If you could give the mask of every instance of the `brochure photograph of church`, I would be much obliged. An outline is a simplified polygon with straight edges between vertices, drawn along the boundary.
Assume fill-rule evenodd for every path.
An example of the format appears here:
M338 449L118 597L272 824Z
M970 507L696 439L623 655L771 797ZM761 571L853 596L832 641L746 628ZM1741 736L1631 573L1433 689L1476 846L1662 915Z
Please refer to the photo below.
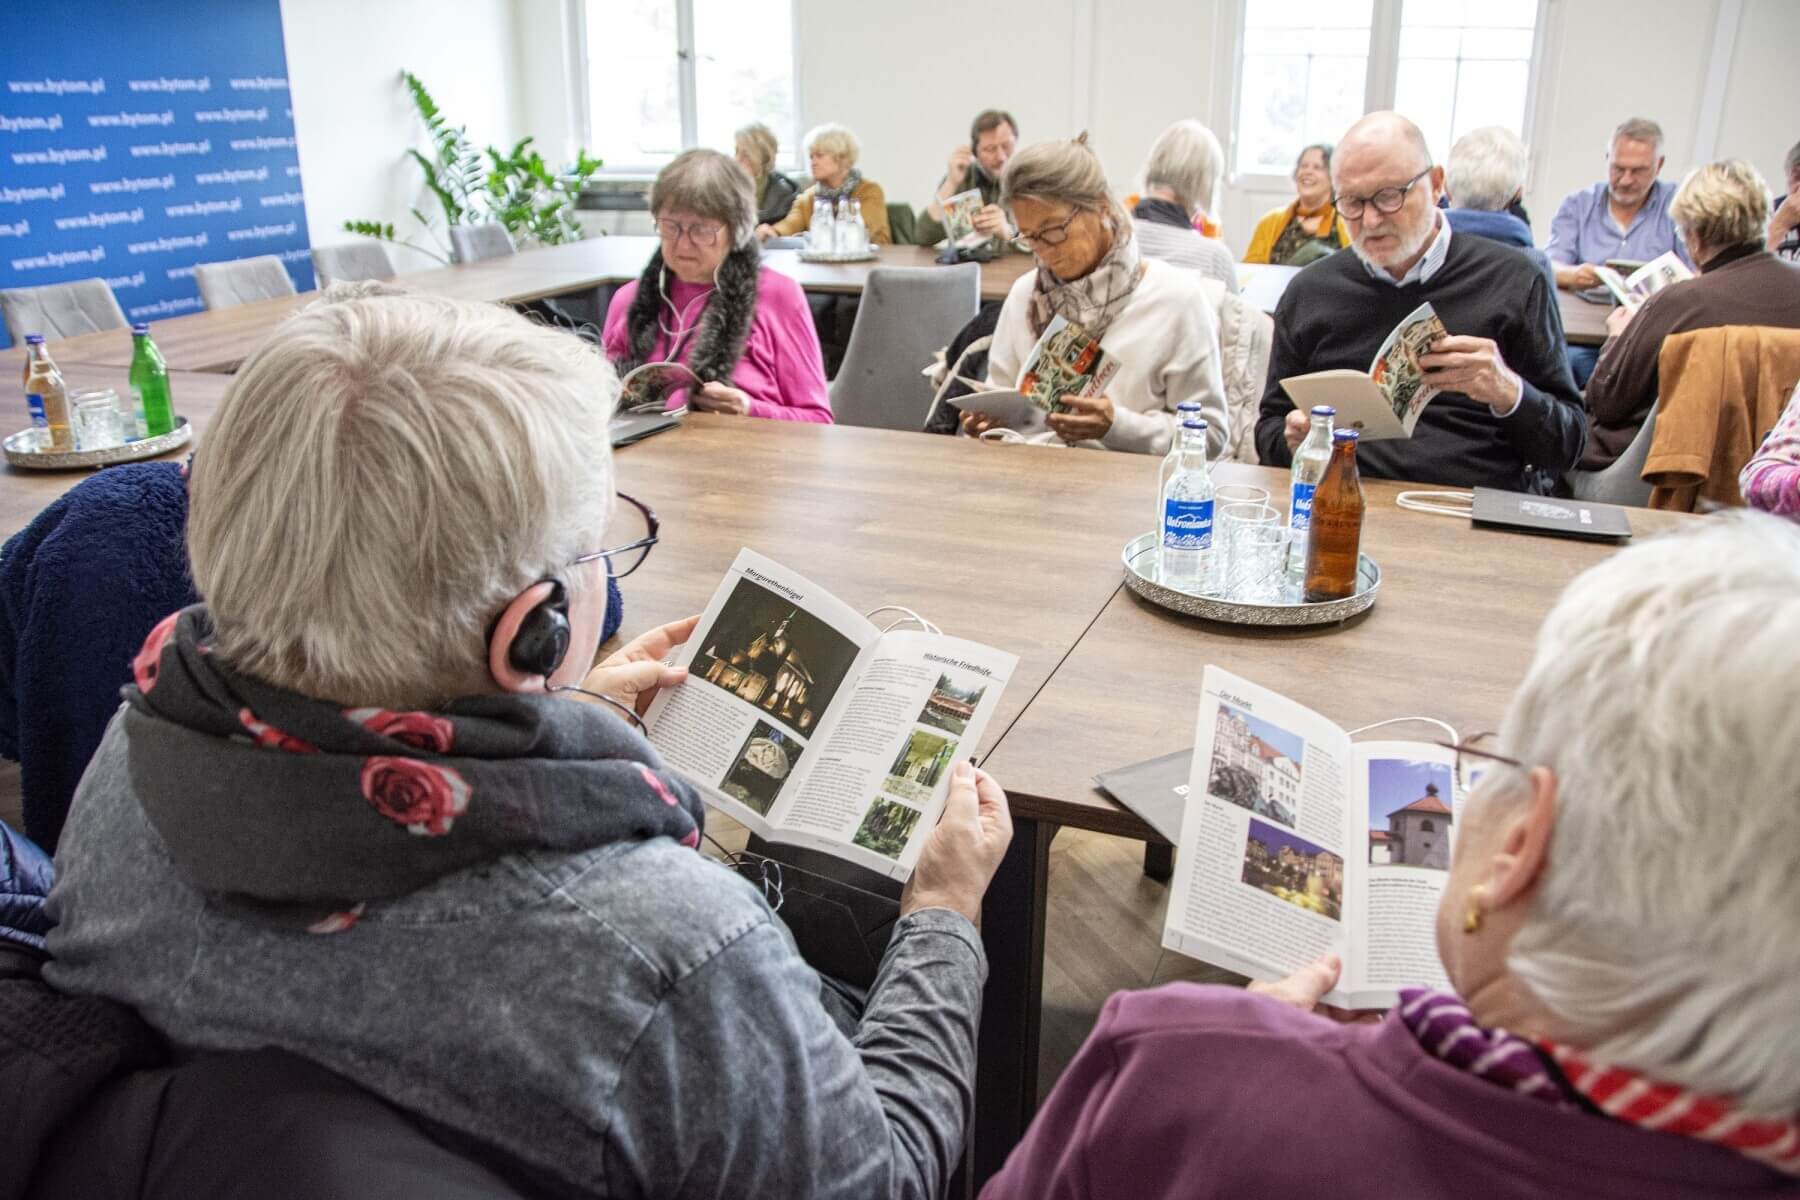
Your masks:
M918 722L960 736L966 731L967 725L986 690L985 686L961 687L947 674L941 674L933 691L918 718Z
M1220 704L1216 718L1213 754L1208 773L1208 791L1211 796L1292 828L1296 820L1304 743L1298 735L1228 705Z
M1370 759L1368 765L1369 825L1369 864L1376 865L1410 866L1441 870L1448 870L1453 812L1449 802L1452 792L1451 768L1446 764L1395 759Z
M743 699L802 735L809 735L836 692L857 655L855 644L786 598L747 579L740 579L710 630L708 642L691 663L691 674Z

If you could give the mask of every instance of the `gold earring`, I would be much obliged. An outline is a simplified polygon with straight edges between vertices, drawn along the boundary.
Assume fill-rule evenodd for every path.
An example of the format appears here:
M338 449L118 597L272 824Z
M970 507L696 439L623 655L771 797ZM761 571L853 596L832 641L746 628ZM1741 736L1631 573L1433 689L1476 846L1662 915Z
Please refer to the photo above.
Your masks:
M1478 904L1471 898L1465 917L1463 928L1464 934L1472 934L1478 932L1482 926L1483 914Z

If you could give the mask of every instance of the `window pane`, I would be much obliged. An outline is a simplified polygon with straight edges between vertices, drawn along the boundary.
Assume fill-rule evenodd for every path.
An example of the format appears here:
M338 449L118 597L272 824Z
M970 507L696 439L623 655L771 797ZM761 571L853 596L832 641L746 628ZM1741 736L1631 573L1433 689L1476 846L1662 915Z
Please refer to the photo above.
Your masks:
M1454 4L1437 0L1404 0L1394 105L1420 124L1436 162L1444 162L1454 139L1479 126L1497 124L1522 133L1528 90L1537 0L1460 0Z
M734 129L758 120L774 131L781 145L780 163L797 163L791 0L693 0L696 42L697 126L699 144L731 153Z
M1517 132L1521 128L1528 85L1528 64L1524 62L1465 61L1462 65L1453 138L1484 125L1502 125Z
M1244 52L1240 64L1239 114L1234 143L1234 168L1237 172L1288 174L1301 147L1315 141L1335 141L1363 111L1372 0L1245 0Z
M589 151L611 167L660 165L682 149L675 5L664 0L590 0L587 13L587 46L591 139Z
M1453 106L1446 99L1456 95L1457 63L1452 59L1402 59L1397 68L1395 110L1413 119L1425 137L1435 163L1442 164L1447 161L1448 148L1453 140L1452 129Z

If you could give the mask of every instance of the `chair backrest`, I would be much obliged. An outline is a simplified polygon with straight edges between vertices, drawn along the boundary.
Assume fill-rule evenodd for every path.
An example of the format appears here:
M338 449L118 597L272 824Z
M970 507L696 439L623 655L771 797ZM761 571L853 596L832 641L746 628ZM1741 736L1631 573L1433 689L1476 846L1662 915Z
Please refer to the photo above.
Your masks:
M887 202L886 207L893 244L910 245L917 243L916 222L916 215L911 205L901 202Z
M293 295L297 292L292 279L279 257L269 255L231 261L199 265L195 269L195 278L206 308L214 311L263 300Z
M1641 474L1653 485L1648 507L1692 512L1701 502L1726 506L1743 505L1737 477L1783 411L1800 372L1800 329L1730 325L1673 334L1664 340L1659 353L1659 415Z
M483 224L451 226L449 231L455 260L459 263L470 263L513 254L516 250L513 240L503 224L493 222Z
M947 344L975 315L979 306L980 270L973 263L948 267L874 268L867 281L843 362L830 390L835 420L841 424L914 431L921 428L932 398L932 389L922 373L936 351Z
M1651 447L1660 402L1654 404L1645 422L1621 456L1608 466L1598 471L1570 471L1564 479L1575 499L1634 507L1646 507L1653 488L1642 477L1643 468Z
M27 334L41 334L53 340L94 332L128 327L127 319L110 288L102 278L93 278L56 284L0 291L0 311L13 341L20 344Z
M1218 332L1221 372L1230 419L1230 440L1221 457L1231 461L1254 464L1259 461L1253 434L1265 388L1273 336L1273 318L1240 295L1226 290L1222 281L1204 276L1200 281L1202 289L1213 306Z
M373 240L312 248L311 254L320 283L392 279L396 273L392 260L385 246Z

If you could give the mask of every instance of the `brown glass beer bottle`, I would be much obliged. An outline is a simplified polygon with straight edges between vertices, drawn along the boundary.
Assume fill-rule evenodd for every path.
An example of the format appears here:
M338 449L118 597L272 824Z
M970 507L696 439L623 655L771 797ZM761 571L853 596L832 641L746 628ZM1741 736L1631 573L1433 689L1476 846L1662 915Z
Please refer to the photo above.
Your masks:
M1352 429L1340 429L1333 432L1332 455L1314 494L1311 521L1307 542L1304 590L1305 602L1319 602L1348 598L1358 591L1358 565L1365 504L1356 459L1359 432Z

